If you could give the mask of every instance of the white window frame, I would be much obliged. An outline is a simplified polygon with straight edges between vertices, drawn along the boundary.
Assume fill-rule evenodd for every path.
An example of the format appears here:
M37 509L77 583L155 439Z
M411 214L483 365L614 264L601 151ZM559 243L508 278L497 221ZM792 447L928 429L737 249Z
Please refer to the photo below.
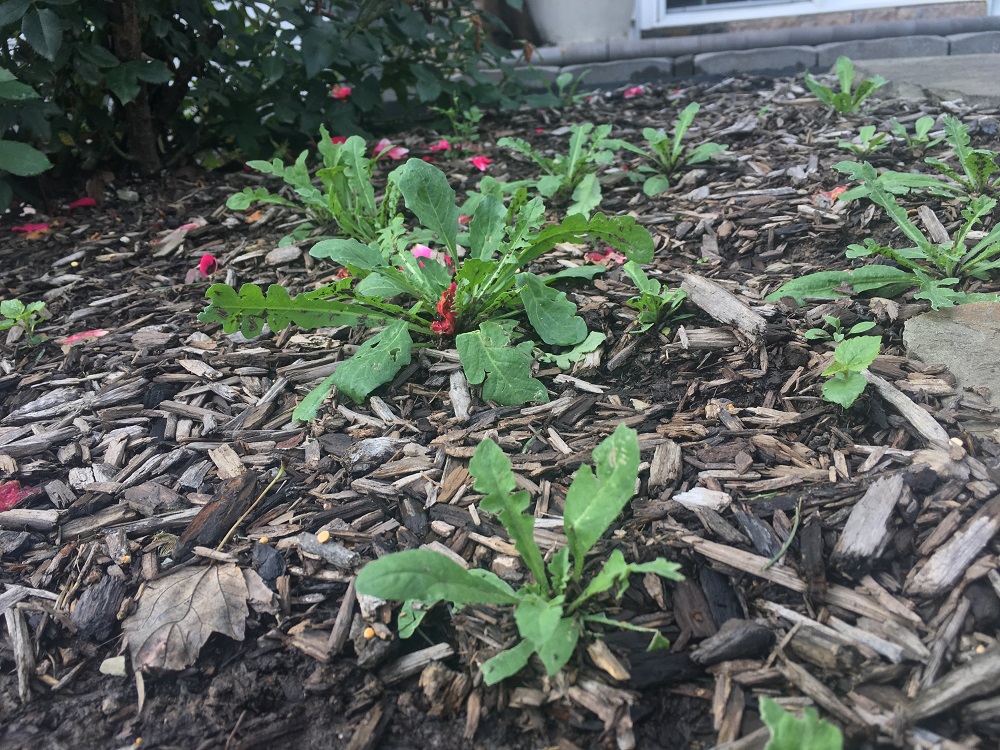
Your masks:
M890 0L798 0L791 2L764 0L699 7L678 8L667 13L665 0L637 0L636 26L641 30L679 26L687 26L821 13L830 13L903 6L964 2L968 0L905 0L894 2ZM1000 14L1000 0L989 0L987 12L994 16Z

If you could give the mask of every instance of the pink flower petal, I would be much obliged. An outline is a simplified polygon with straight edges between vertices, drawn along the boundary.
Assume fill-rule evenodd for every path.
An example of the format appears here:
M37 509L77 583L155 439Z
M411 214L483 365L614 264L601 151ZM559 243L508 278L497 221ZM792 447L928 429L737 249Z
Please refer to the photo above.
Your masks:
M432 258L434 255L433 249L425 245L418 244L411 247L411 252L414 257Z
M429 150L434 151L443 151L451 149L451 145L447 139L442 139L435 143L428 146Z
M392 160L399 160L405 157L409 153L409 149L399 146L393 146L391 141L386 138L382 138L374 147L372 153L373 158L380 159L378 158L386 157Z
M332 86L328 95L337 100L344 100L350 96L352 90L350 86Z
M201 258L199 264L199 270L203 276L209 276L216 272L219 268L219 262L212 254L206 253Z
M464 214L460 214L458 221L459 225L468 225L472 218Z
M18 233L26 233L46 231L50 230L50 225L43 223L33 223L21 225L11 227L11 231Z
M72 211L76 209L88 207L93 207L97 205L96 200L91 197L84 197L72 202L67 206L68 210Z
M535 133L540 134L544 133L546 131L542 128L536 128L535 131Z
M421 160L428 163L436 163L436 162L435 158L429 155L425 155L421 157Z
M110 332L102 329L93 329L68 336L56 341L61 345L72 345L87 340L99 338Z
M641 86L637 86L626 89L623 95L624 98L628 99L637 97L642 96L646 93L644 88Z
M0 484L0 512L8 510L14 507L19 503L41 492L41 488L35 487L21 487L19 481L14 480Z
M586 260L596 264L602 264L610 266L624 263L628 259L625 255L609 247L602 252L590 252L585 255Z
M469 160L475 167L481 171L486 171L488 165L492 163L493 160L490 158L485 156L471 157Z
M330 137L330 142L334 144L342 144L346 142L347 138L348 137L339 135Z

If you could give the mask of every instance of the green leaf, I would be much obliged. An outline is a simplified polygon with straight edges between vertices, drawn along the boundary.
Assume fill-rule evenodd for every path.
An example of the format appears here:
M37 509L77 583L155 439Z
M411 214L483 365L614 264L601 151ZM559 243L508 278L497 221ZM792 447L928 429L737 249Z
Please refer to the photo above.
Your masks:
M848 297L870 291L881 290L887 296L894 296L907 288L918 285L919 281L913 273L891 266L873 265L864 267L851 271L827 271L810 274L791 280L766 297L767 301L776 302L785 297L792 297L798 305L803 305L808 298L829 299Z
M516 281L521 290L520 295L527 316L532 326L547 345L572 346L583 341L587 334L586 322L577 315L576 305L567 298L566 294L545 284L532 273L517 274Z
M654 197L663 193L670 187L670 179L665 175L653 175L645 180L643 184L643 193L647 196Z
M112 91L122 104L127 104L134 100L141 90L136 73L127 65L122 65L108 70L105 74L105 81L108 87Z
M54 62L62 41L62 29L60 19L54 11L46 8L40 9L31 9L24 13L22 20L21 31L26 41L38 54L52 62Z
M51 162L42 152L28 144L9 140L0 140L0 170L19 176L33 176L41 173L52 167Z
M824 370L823 375L829 375L839 372L845 372L850 371L859 372L872 364L878 355L881 345L881 336L859 336L847 339L838 344L834 352L834 363Z
M406 639L410 637L415 633L433 605L416 600L406 600L403 604L397 617L397 627L400 639Z
M0 28L11 25L16 22L21 20L31 3L31 0L9 0L0 4Z
M316 418L318 410L329 394L334 386L333 379L335 374L331 374L324 379L321 383L311 390L301 402L294 409L292 415L292 419L306 422L310 422Z
M489 261L500 248L503 241L506 224L507 211L502 201L493 195L486 195L480 202L469 225L470 259Z
M26 309L24 305L20 300L15 298L15 299L0 300L0 314L7 318L15 319L24 314Z
M430 550L409 550L390 554L369 563L360 571L356 579L356 589L358 593L396 601L414 600L431 603L441 601L447 601L457 604L487 604L510 605L519 601L509 587L504 588L494 582L475 575L444 555Z
M492 440L486 439L479 444L469 465L469 471L475 479L474 489L487 495L479 505L484 511L495 514L507 530L518 552L539 584L547 590L548 584L543 558L533 536L535 517L524 512L529 507L530 497L526 491L512 493L516 485L509 459Z
M813 707L804 707L803 716L800 720L785 710L771 698L761 696L759 704L759 709L762 720L770 730L771 736L765 746L765 750L843 750L843 738L839 729L828 721L819 719L818 714Z
M523 598L515 610L515 618L519 631L524 638L531 643L546 669L548 675L555 675L571 658L578 642L581 632L580 623L574 618L562 617L563 610L559 598L549 601L533 596Z
M458 229L459 210L455 203L455 193L448 183L447 177L442 171L419 159L410 159L403 165L395 170L389 177L397 183L404 200L406 207L414 213L422 225L438 235L450 251L452 257L456 257L456 237Z
M572 193L573 202L567 209L567 214L579 213L587 217L600 204L602 196L600 183L596 175L591 173L584 176Z
M510 338L500 325L490 320L480 324L479 330L461 334L456 337L456 344L464 371L470 383L475 384L483 383L483 398L506 406L519 405L533 401L548 402L548 395L543 384L531 376L531 344L526 342L516 347L510 347Z
M620 550L614 549L599 573L591 580L583 592L573 604L570 611L575 610L585 601L616 586L615 598L619 600L628 588L629 584L628 577L634 573L652 573L671 580L682 580L683 576L679 572L681 566L661 558L656 559L648 563L638 564L630 564L626 562L623 554Z
M225 333L230 334L239 331L249 339L261 334L265 323L274 331L279 331L293 323L305 329L341 325L358 325L377 326L387 322L391 315L402 313L401 308L386 305L384 312L377 312L357 304L321 299L326 289L300 294L290 300L287 290L279 285L269 285L266 296L257 285L243 284L238 293L227 284L214 284L207 290L206 295L211 304L197 317L202 323L220 323Z
M481 666L485 685L494 685L518 673L526 666L534 650L534 646L528 641L523 640L516 646L501 652L485 662Z
M366 271L373 271L386 265L380 250L362 243L355 239L329 239L318 242L310 249L309 254L315 258L326 259L352 269L358 269Z
M411 360L412 340L405 320L398 320L364 343L353 356L339 365L332 376L332 382L338 389L357 403L362 403L367 395L380 386L392 380L402 368L409 364Z
M552 363L561 369L568 370L573 364L582 360L589 354L597 350L606 339L606 335L599 332L593 331L588 334L586 339L572 349L557 354L551 353L542 353L539 357L540 361Z
M6 81L0 81L0 100L11 101L25 101L39 99L40 95L31 87L25 84L15 80L10 80Z
M836 374L824 383L821 390L824 399L833 403L837 403L844 408L849 408L865 389L867 382L862 374L854 372Z
M409 291L395 280L378 273L371 273L359 282L355 288L355 293L360 297L370 297L382 300L386 300L403 293Z
M574 563L574 577L580 578L585 556L621 512L633 495L638 474L639 452L636 431L621 423L612 434L593 451L596 475L586 463L580 467L567 493L564 510L564 527Z

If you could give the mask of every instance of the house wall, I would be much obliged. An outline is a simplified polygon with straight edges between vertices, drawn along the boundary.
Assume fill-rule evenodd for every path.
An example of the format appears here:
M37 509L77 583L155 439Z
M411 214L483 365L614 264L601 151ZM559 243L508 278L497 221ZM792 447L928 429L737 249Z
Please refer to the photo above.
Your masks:
M643 30L642 37L663 37L790 28L800 28L804 26L835 26L867 23L955 18L971 18L989 15L988 0L971 0L967 2L952 2L878 8L837 12L815 13L691 25L679 25ZM775 11L780 12L780 5L775 7Z

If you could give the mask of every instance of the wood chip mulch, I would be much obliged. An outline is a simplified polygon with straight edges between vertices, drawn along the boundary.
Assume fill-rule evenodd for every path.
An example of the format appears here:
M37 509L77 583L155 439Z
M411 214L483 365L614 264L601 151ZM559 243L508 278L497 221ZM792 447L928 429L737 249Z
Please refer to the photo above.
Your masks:
M892 236L893 226L863 202L842 204L823 195L844 182L831 166L852 156L835 145L861 126L952 112L970 126L974 146L998 150L998 113L947 102L877 101L858 117L830 114L794 79L731 78L681 87L647 87L639 98L608 91L562 111L524 111L487 117L476 149L493 158L488 174L510 180L534 174L530 165L493 146L504 135L520 135L544 149L566 150L569 123L612 122L614 136L642 145L642 127L668 127L688 100L703 105L689 138L730 144L727 155L687 171L665 195L648 199L628 178L639 162L624 152L604 175L604 213L635 215L658 243L649 274L689 295L666 332L635 336L630 281L610 258L607 273L571 292L591 328L609 336L602 351L568 371L541 364L550 403L516 408L485 404L465 381L449 343L421 351L410 367L363 405L331 398L310 425L291 420L293 406L363 340L353 330L285 330L248 341L197 322L210 281L279 283L299 292L332 278L336 270L276 241L302 219L284 207L237 213L224 209L228 196L264 178L182 169L153 184L106 176L96 208L63 209L76 195L54 195L48 212L16 220L51 223L50 232L16 237L5 226L0 268L3 296L47 302L42 345L9 340L0 353L0 484L18 481L24 500L0 515L0 607L6 624L0 644L0 746L12 747L253 747L761 748L767 735L756 714L758 696L773 696L788 708L814 704L858 746L992 748L1000 737L1000 604L996 533L1000 525L1000 445L963 429L964 419L1000 422L941 367L906 358L901 322L927 308L918 301L844 300L797 310L762 300L792 275L848 266L846 244ZM638 430L643 462L638 490L618 528L598 547L594 565L615 547L637 562L660 556L680 562L687 580L672 586L654 576L637 579L608 616L662 629L672 650L645 654L646 640L615 632L588 642L563 673L548 679L539 665L495 688L484 687L476 666L513 639L510 615L487 607L432 612L418 636L402 642L395 636L395 608L355 596L352 579L363 562L388 551L425 546L518 583L526 574L499 522L478 510L467 467L476 445L490 436L510 455L521 488L531 491L542 549L562 544L561 510L574 470L622 422ZM242 640L212 635L189 667L161 674L134 674L121 625L174 563L207 569L213 560L246 572L251 599ZM832 347L802 337L826 315L875 321L885 344L866 395L847 413L818 396ZM414 130L395 139L415 156L434 155L460 191L474 188L482 174L465 160L427 151L436 134ZM898 143L872 157L877 166L920 170L923 158ZM542 268L578 265L603 247L557 247ZM207 252L222 264L211 280L190 272ZM960 220L956 203L930 202L945 227ZM93 329L104 332L73 344L64 338Z

